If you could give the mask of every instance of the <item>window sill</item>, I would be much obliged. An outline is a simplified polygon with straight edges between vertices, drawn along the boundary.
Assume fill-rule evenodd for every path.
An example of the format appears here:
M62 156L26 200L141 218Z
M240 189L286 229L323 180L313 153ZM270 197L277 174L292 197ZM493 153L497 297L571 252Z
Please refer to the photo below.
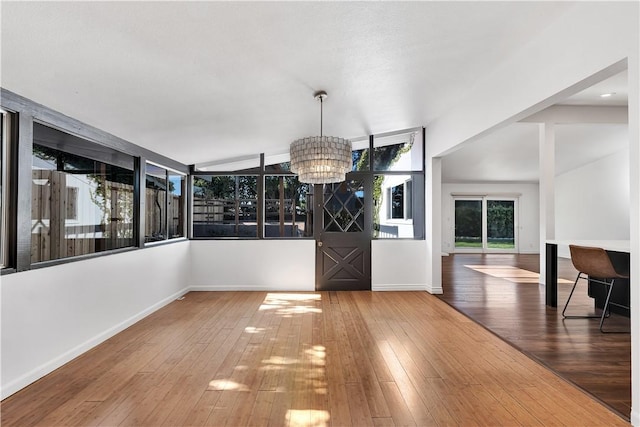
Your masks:
M189 240L185 237L178 237L180 238L176 238L144 243L144 248L159 246L180 242L188 241Z

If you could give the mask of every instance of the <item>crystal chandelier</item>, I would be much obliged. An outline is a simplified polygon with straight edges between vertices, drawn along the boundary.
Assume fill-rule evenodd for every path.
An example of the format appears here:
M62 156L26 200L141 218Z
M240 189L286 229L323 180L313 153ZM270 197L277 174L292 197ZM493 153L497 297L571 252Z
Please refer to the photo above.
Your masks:
M324 184L345 181L345 175L352 170L352 146L349 140L342 138L322 135L322 112L323 102L327 95L324 91L314 93L314 98L320 101L320 136L301 138L290 144L290 170L297 174L300 182L312 184Z

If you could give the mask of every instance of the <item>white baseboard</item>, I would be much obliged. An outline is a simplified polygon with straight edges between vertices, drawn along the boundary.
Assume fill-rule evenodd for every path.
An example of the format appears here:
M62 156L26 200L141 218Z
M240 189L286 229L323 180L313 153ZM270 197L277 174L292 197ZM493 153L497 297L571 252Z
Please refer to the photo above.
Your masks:
M48 374L108 339L173 301L188 292L189 288L187 287L175 293L109 329L101 333L73 348L54 359L34 369L18 378L3 386L0 392L0 399L4 399Z
M425 285L425 290L431 294L436 295L438 295L443 294L443 290L442 285L437 285L435 286L428 284Z
M378 285L372 285L372 291L426 291L425 284L380 284Z
M193 285L188 288L189 291L252 291L275 292L312 292L316 290L314 286L309 287L289 288L291 287L280 289L272 286L264 285Z
M633 409L632 409L630 417L630 422L632 426L640 426L640 413L637 411Z
M245 285L224 286L208 285L204 285L200 286L190 286L188 290L191 291L203 291L207 292L226 291L252 291L275 292L314 292L315 288L307 288L293 289L289 288L285 289L279 289L267 286ZM439 292L431 292L425 284L380 284L378 285L373 285L371 290L376 292L391 291L427 291L433 293L437 293ZM442 288L440 286L440 293L442 293Z

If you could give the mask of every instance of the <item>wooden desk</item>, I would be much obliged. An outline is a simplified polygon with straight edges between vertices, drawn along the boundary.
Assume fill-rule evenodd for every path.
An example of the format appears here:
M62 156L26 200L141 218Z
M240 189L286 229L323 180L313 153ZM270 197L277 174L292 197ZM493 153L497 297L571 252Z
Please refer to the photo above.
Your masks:
M557 270L558 246L568 247L570 244L584 246L599 247L611 252L622 253L630 253L630 240L550 240L546 242L545 265L546 269L545 280L545 297L546 305L552 307L557 307Z

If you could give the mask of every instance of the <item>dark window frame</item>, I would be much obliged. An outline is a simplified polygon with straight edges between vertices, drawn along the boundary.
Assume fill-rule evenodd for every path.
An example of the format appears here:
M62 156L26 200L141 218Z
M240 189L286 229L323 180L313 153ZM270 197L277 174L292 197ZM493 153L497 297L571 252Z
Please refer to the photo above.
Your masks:
M265 235L265 239L298 239L313 238L313 224L308 224L309 216L305 218L305 230L302 236L298 236L286 235L287 226L290 226L291 233L293 233L296 225L297 209L298 206L295 199L286 199L281 192L278 200L272 199L268 199L263 196L263 201L264 221L263 228ZM272 225L273 221L267 221L267 214L268 209L267 201L277 201L278 210L278 226L279 224L278 236L267 236L267 226ZM280 173L274 173L268 172L263 176L265 191L266 194L266 180L269 178L278 178L279 182L279 186L284 184L284 178L297 178L297 176L292 174L287 175ZM305 204L306 208L313 210L313 197L314 185L301 183L299 184L308 186L306 197L307 200ZM286 220L286 200L290 200L291 208L291 219L289 223Z
M164 223L163 230L163 234L164 238L152 240L146 236L146 228L143 237L145 246L161 244L173 240L187 238L187 212L186 205L188 185L188 174L180 172L154 162L147 160L144 166L145 183L144 190L146 198L146 184L148 181L148 170L147 165L151 165L155 168L164 170L165 186L166 184L164 203L164 220L160 220ZM180 215L181 223L177 228L183 230L180 236L171 237L169 233L171 229L170 221L168 215L172 211L170 199L173 193L169 191L171 179L169 178L173 176L181 176L183 180L182 195L182 208L177 209ZM147 219L146 210L151 208L145 204L145 224Z
M193 173L227 175L235 172L206 172L194 170L194 165L188 166L105 132L5 89L0 87L0 107L12 115L10 156L7 160L11 186L6 188L7 205L14 207L6 217L8 224L8 261L1 274L18 272L140 249L158 244L170 244L193 238L192 201ZM33 147L33 123L43 124L94 144L134 157L134 214L137 224L134 228L135 244L131 247L31 264L31 158ZM146 180L145 166L147 161L184 174L186 179L185 192L185 237L166 240L149 245L144 244L144 219L145 205L142 189ZM264 164L264 155L260 155L260 167L258 173L244 171L237 174L255 174L259 176L258 183L258 239L264 239L264 175L295 175L290 172L267 170ZM372 155L369 160L369 170L349 172L347 179L364 174L368 175L411 174L416 188L414 192L424 197L424 180L425 172L424 157L421 171L374 171ZM413 218L419 218L419 232L414 234L413 240L424 239L424 206L414 200ZM369 154L373 153L373 138L402 133L403 131L369 136ZM425 153L424 128L422 128L422 152ZM296 239L315 239L311 236ZM419 186L416 177L421 179ZM419 130L415 128L404 131ZM281 237L275 239L288 239Z
M403 182L394 186L387 188L388 193L388 201L389 205L387 208L387 220L402 220L407 221L412 219L413 204L412 189L412 184L413 178L409 178ZM396 197L401 197L401 203L400 207L402 215L398 216L394 215L394 209L393 198ZM395 195L393 190L400 187L401 191L400 196Z
M134 213L134 191L135 163L133 157L117 153L111 157L119 156L119 162L109 163L97 159L109 156L111 150L102 146L93 158L84 155L91 143L36 122L33 129L32 173L38 172L41 181L33 179L31 211L32 243L35 234L37 247L31 249L31 265L109 251L135 247L136 219ZM83 189L80 201L85 213L80 224L68 220L69 182L80 185ZM63 144L54 144L47 140L52 134L55 138L68 140ZM81 145L82 156L74 147ZM40 233L43 228L48 231Z
M375 138L381 138L413 132L420 132L421 152L425 154L425 127L408 129L376 135L369 135L368 140L368 148L364 148L368 156L368 167L362 170L347 172L346 179L372 179L376 176L401 175L407 175L411 177L405 183L411 180L411 198L412 204L410 217L405 211L405 219L413 219L414 232L412 238L393 238L393 240L425 240L425 209L424 205L425 195L425 162L423 154L421 170L374 170L374 154ZM190 204L190 229L193 233L193 184L192 179L194 175L213 176L236 176L254 175L258 177L258 206L260 210L257 217L258 225L258 237L196 237L190 234L190 239L197 240L287 240L316 239L315 235L300 237L265 237L264 233L266 220L264 215L265 203L264 181L266 176L297 176L288 171L276 172L271 171L269 165L265 165L265 153L260 153L260 166L253 168L234 171L214 171L198 170L195 164L190 166L190 181L188 191L192 200ZM372 240L390 240L389 238L376 236L376 231L370 230ZM312 186L311 194L313 195L316 186ZM360 142L363 138L353 140Z
M191 184L188 190L191 198L191 239L196 240L254 240L264 238L263 226L264 222L263 214L264 210L263 204L264 198L264 172L253 169L248 170L227 172L211 172L191 171ZM244 236L236 235L208 237L206 236L195 236L195 221L194 217L201 212L195 212L195 203L196 199L194 195L194 179L201 176L212 177L220 176L225 177L256 177L256 199L240 199L237 193L238 189L236 188L234 200L237 204L242 200L256 201L256 231L255 236ZM236 179L236 187L237 187L238 184ZM238 229L235 233L239 234Z
M8 206L13 207L8 217L8 263L1 271L3 275L88 259L145 248L144 241L144 198L140 197L141 187L144 183L144 165L147 160L171 169L185 175L188 181L189 166L141 147L70 117L3 88L0 88L0 108L12 115L11 141L9 163L10 185L7 189ZM120 249L114 249L96 253L69 257L35 263L31 263L31 199L33 135L33 123L38 123L87 141L91 144L134 157L134 216L138 225L134 227L134 246ZM185 209L190 205L189 194L185 189ZM184 239L170 239L163 243L176 243L187 239L186 235ZM189 224L185 221L185 231Z
M16 178L15 174L16 170L16 131L17 118L15 113L4 108L0 108L1 120L1 155L0 194L1 201L0 224L0 269L4 272L14 271L15 261L15 247L16 245L15 234L16 197L17 191L15 187Z

